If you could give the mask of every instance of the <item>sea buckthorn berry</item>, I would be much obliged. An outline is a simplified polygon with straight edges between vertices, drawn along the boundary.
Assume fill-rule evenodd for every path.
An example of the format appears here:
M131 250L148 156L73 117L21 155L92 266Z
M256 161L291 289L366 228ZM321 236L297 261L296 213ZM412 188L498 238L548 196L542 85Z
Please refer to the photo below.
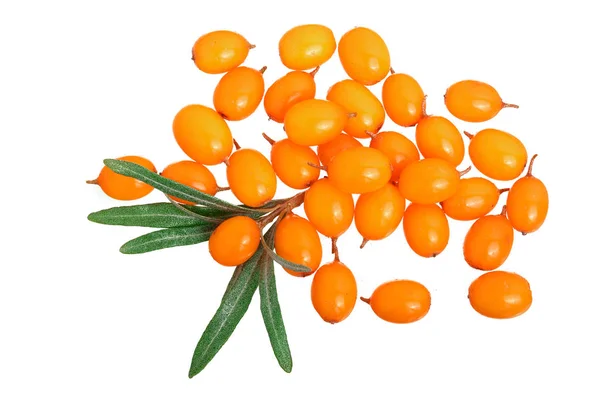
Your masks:
M97 184L105 194L114 199L126 201L139 199L144 197L153 191L153 187L134 178L118 174L106 166L104 166L96 179L87 181L90 184ZM144 157L136 156L124 156L116 159L118 160L131 162L142 166L156 173L157 171L153 163Z
M479 270L488 271L494 270L500 267L506 260L509 256L512 249L514 237L514 231L510 223L506 217L506 207L503 207L502 213L498 215L488 215L480 218L475 221L468 231L464 239L463 252L465 260L469 266Z
M311 286L311 299L314 308L322 319L326 322L333 324L341 322L347 318L353 310L357 299L357 284L353 273L346 265L338 261L333 262L322 265L316 272L313 278Z
M429 258L437 256L446 248L449 241L450 232L448 219L440 207L435 204L421 204L411 203L405 210L403 221L403 230L407 243L412 250L418 255L425 258Z
M236 216L228 219L223 222L214 230L209 239L209 252L214 260L218 263L224 266L238 266L249 260L258 248L260 241L261 231L256 221L246 216Z
M380 35L371 29L364 27L356 27L345 33L340 39L338 46L338 54L343 68L349 77L359 83L368 86L373 85L384 79L390 70L391 62L389 50L386 44Z
M316 85L314 80L314 76L319 69L318 67L309 73L302 71L292 71L275 81L266 91L264 97L263 105L269 119L279 123L283 123L285 115L291 106L301 101L315 98L316 92Z
M529 282L523 277L515 273L503 271L491 271L483 274L473 281L470 286L468 292L469 301L473 309L480 314L486 317L498 319L504 319L513 318L521 315L528 311L532 303L532 292Z
M262 135L272 144L270 153L270 157L273 168L276 174L283 183L289 187L295 189L304 189L308 187L319 178L321 170L310 165L319 165L319 159L316 153L309 147L296 144L287 138L279 141L274 141L265 134Z
M397 182L402 171L407 165L419 160L420 156L419 152L415 144L409 139L400 133L392 131L382 131L372 137L369 147L377 149L384 153L388 158L392 166L392 171L391 182Z
M164 168L161 174L164 177L194 188L209 195L214 196L220 188L217 185L215 177L209 169L203 165L193 161L185 160L173 163ZM170 197L175 201L185 204L195 204L191 202L171 196Z
M243 148L234 152L230 157L227 163L227 178L231 191L237 199L247 206L252 207L259 207L272 200L276 192L277 184L277 178L274 170L268 159L261 153L256 150L247 148Z
M461 164L464 158L465 152L465 144L462 136L460 132L453 123L446 118L439 116L426 116L417 123L415 134L417 146L424 158L438 158L446 160L455 167Z
M486 83L474 80L463 80L452 85L448 88L444 96L445 104L448 110L452 115L461 120L474 123L489 121L499 113L504 108L519 108L517 105L504 103L496 89Z
M413 323L421 319L427 315L431 306L431 295L428 289L422 284L418 282L410 280L394 280L383 283L375 289L370 298L361 297L361 300L370 305L373 311L378 317L387 322L399 324Z
M423 90L419 83L411 76L403 73L396 73L391 69L391 75L386 78L382 87L382 100L386 113L393 122L403 127L410 127L414 126L420 121L423 116L423 108L425 101L425 95Z
M390 181L392 170L390 162L384 153L379 150L368 147L353 147L345 150L336 155L327 168L327 172L331 182L341 190L348 193L357 194L372 192L381 188Z
M524 145L518 138L511 134L497 129L488 128L480 131L474 135L465 132L465 134L470 140L468 150L470 159L477 170L489 178L501 181L508 181L518 178L525 168L528 157L527 151Z
M449 198L456 193L461 175L469 171L470 167L459 173L453 165L447 161L436 158L425 158L410 164L405 167L400 175L398 182L398 186L402 195L408 200L413 203L428 204L440 203Z
M537 231L543 224L547 216L549 205L549 195L545 184L539 179L532 175L533 163L538 154L536 154L531 159L528 171L526 175L515 182L508 193L507 202L507 217L514 229L524 235Z
M329 60L333 55L337 46L334 34L331 29L325 26L317 24L306 24L297 26L287 31L281 38L279 42L279 55L283 65L292 70L308 70L320 66Z
M232 31L222 30L207 33L198 38L193 47L192 52L192 59L198 69L205 73L212 74L219 74L227 72L241 65L246 59L251 49L255 47L251 44L241 35Z
M258 70L244 66L240 66L235 68L223 75L215 88L213 95L213 103L216 111L225 119L231 121L239 121L247 118L257 109L260 104L264 94L265 86L263 74L267 67Z
M304 206L304 210L308 219L315 227L319 233L330 238L336 238L343 234L351 226L354 216L354 200L351 194L342 191L335 186L329 178L322 178L313 183L305 193Z
M317 231L311 223L306 219L294 214L288 214L279 222L276 228L274 241L275 245L275 250L278 255L287 260L310 268L311 272L307 273L289 270L284 268L285 271L294 276L301 277L309 276L317 270L321 263L322 257L322 245Z
M319 99L308 99L300 102L292 106L287 112L284 119L284 129L289 139L300 145L309 146L317 146L329 142L341 134L347 121L350 116L343 107L331 101Z
M353 137L346 134L340 134L330 141L326 143L322 144L317 147L317 152L319 159L321 163L324 167L328 167L331 161L337 154L346 149L354 147L359 147L364 146L357 139Z
M498 203L500 194L509 190L508 188L502 189L498 189L496 185L486 178L477 177L465 178L460 179L456 193L452 196L441 203L442 208L447 216L455 220L464 221L476 220L490 213Z
M385 238L392 234L400 224L402 220L406 206L406 201L401 195L396 186L390 183L386 183L383 187L373 192L361 194L358 198L355 208L355 225L359 234L364 238L361 248L370 240L380 240Z
M385 119L385 112L383 106L377 97L365 86L351 79L347 79L338 82L331 86L327 93L327 99L340 105L345 108L348 113L354 113L357 115L348 119L343 131L352 136L359 138L369 138L367 132L376 133L381 129Z
M188 157L197 162L206 165L216 165L222 163L231 153L233 149L233 138L229 127L224 119L214 110L202 105L187 105L180 110L175 116L172 127L175 139L179 146Z

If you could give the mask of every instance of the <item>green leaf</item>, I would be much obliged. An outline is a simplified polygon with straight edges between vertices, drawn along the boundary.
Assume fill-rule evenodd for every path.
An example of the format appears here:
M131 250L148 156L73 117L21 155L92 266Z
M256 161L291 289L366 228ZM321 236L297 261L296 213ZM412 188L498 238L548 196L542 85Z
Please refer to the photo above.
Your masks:
M115 207L95 212L88 215L88 220L98 223L108 225L132 226L156 228L168 228L201 225L205 225L206 223L197 218L182 211L170 203L154 203L148 204Z
M136 254L145 253L162 249L196 244L204 242L208 240L216 225L212 224L206 224L199 226L182 227L168 228L154 231L131 240L126 243L120 248L120 252L124 254Z
M195 349L189 372L189 378L192 378L203 370L228 340L240 321L247 311L258 286L259 276L258 264L263 252L260 247L247 262L237 267L234 273L218 309L204 331Z
M261 236L261 240L263 244L263 249L271 259L272 259L280 265L289 270L302 273L307 273L311 272L311 269L305 266L300 264L294 263L285 259L278 255L270 248L268 246L264 239Z

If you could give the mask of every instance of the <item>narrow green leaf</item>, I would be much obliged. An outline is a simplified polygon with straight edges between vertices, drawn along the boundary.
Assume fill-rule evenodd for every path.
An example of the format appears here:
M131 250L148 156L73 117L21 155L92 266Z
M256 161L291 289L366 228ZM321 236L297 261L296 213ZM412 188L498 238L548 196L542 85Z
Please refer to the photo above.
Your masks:
M255 292L258 286L259 276L258 263L263 253L260 247L247 262L237 267L232 277L232 281L225 293L221 304L204 331L195 349L189 372L190 379L202 371L215 356L227 341L248 309Z
M261 240L263 244L262 248L266 252L268 256L280 265L292 271L303 273L307 273L311 272L310 268L303 265L291 262L285 259L278 255L270 248L268 246L264 239L261 236Z
M201 225L205 225L206 223L176 208L173 204L167 203L154 203L148 204L115 207L95 212L88 215L88 220L98 223L108 225L132 226L156 228L168 228Z
M162 249L196 244L204 242L208 240L212 232L216 226L213 224L209 225L168 228L154 231L131 240L126 243L120 248L120 252L124 254L136 254L145 253Z

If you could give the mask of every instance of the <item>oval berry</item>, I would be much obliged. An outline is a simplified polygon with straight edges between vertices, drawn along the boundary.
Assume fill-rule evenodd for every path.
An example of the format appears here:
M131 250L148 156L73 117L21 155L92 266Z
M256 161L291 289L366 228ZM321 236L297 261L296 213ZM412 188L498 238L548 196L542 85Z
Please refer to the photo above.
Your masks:
M226 173L229 186L234 196L241 202L247 206L252 207L259 207L272 200L276 192L277 186L277 178L274 170L268 159L261 153L256 150L243 148L234 152L228 160Z
M319 99L308 99L300 102L291 107L287 112L284 119L284 129L289 139L297 144L305 146L317 146L328 142L332 140L342 133L344 127L349 117L345 109L341 106L331 101Z
M301 25L296 26L286 32L281 38L278 45L279 49L279 55L283 65L292 70L306 70L314 68L323 64L333 56L337 46L335 38L332 30L324 25L314 24Z
M312 166L319 164L319 159L316 153L310 147L297 145L289 139L285 139L278 141L274 141L264 134L263 135L272 145L270 153L270 157L273 168L276 174L283 183L289 187L295 189L304 189L308 187L319 178L321 170Z
M301 277L305 277L310 275L316 271L320 265L322 258L322 247L319 235L313 225L306 219L294 214L288 214L279 222L276 228L274 242L275 251L280 256L288 261L308 267L312 271L307 273L294 271L284 268L285 271L294 276Z
M383 187L373 192L361 194L358 198L355 208L355 225L359 233L364 239L362 247L370 240L381 240L392 234L400 224L402 220L406 206L406 201L401 195L396 186L390 183L386 183Z
M503 319L514 318L523 314L530 309L532 302L532 292L529 282L523 277L515 273L503 271L491 271L483 274L473 281L470 286L468 292L469 302L474 310L485 317L497 319Z
M337 154L346 149L355 147L359 147L363 146L357 139L353 137L346 134L340 134L330 141L326 143L322 144L317 147L317 151L319 159L321 163L324 167L328 167L331 161Z
M411 76L405 74L392 72L385 80L382 87L382 100L386 113L393 122L402 127L410 127L414 126L420 121L423 116L423 111L425 100L425 94L419 83Z
M424 158L438 158L447 161L455 167L461 164L464 158L465 152L465 145L464 140L460 132L453 123L446 118L439 116L426 116L420 120L416 127L415 137L417 146Z
M468 231L464 239L463 252L464 258L468 265L479 270L490 271L499 268L506 260L509 256L512 249L514 237L514 231L510 223L506 217L506 208L504 207L502 213L498 215L488 215L480 218L475 221Z
M361 84L368 86L373 85L384 79L389 72L391 63L389 50L386 44L380 35L371 29L363 27L356 27L346 32L340 39L338 47L338 53L340 61L344 70L350 78Z
M342 191L335 186L329 178L322 178L313 183L305 193L304 204L304 210L308 219L321 234L330 238L337 238L345 232L351 226L354 216L354 200L351 194Z
M265 111L270 119L279 123L283 123L286 114L289 108L301 101L315 98L316 90L316 86L313 75L317 72L317 68L310 73L299 71L292 71L275 81L265 92L263 104Z
M217 185L215 177L209 169L203 165L194 161L184 160L178 162L172 163L165 167L161 173L161 176L173 180L177 182L194 188L213 197L217 192L219 188ZM181 203L190 205L195 203L171 196L170 197L175 201Z
M456 193L461 174L457 171L453 165L444 160L435 158L426 158L407 165L400 174L398 182L398 186L402 195L408 200L413 203L426 204L433 204L442 202Z
M323 265L315 272L311 286L311 300L314 308L322 319L326 322L333 324L341 322L347 318L354 309L357 298L357 284L353 273L347 266L337 260Z
M192 58L197 68L204 73L213 74L219 74L227 72L241 65L246 59L251 49L255 47L248 42L243 36L235 32L224 30L220 30L207 33L198 38L193 47L192 52Z
M392 173L391 182L397 182L402 171L406 166L420 159L420 154L415 144L402 134L392 131L381 131L370 140L370 147L381 151L387 156L392 166Z
M496 89L490 85L481 81L471 80L463 80L452 85L448 88L444 96L445 104L449 112L457 118L463 121L475 123L488 121L495 117L503 108L518 108L518 105L504 103Z
M500 194L509 189L498 189L496 185L486 178L477 177L471 178L463 178L459 180L458 187L456 193L440 203L446 215L450 218L461 221L468 221L477 219L486 215L492 211L498 203Z
M266 69L266 66L259 70L243 66L235 68L228 72L221 78L216 87L213 94L213 103L216 111L225 119L231 121L238 121L248 118L258 107L263 98L265 87L263 73Z
M368 147L354 147L343 151L336 155L328 166L327 171L330 181L341 190L348 193L357 194L372 192L381 188L390 181L392 170L390 162L384 153L376 149Z
M124 201L138 200L146 196L152 192L154 188L147 184L134 178L126 176L116 173L105 165L101 170L97 178L86 182L90 184L97 184L106 195L114 199ZM143 157L130 155L117 158L118 160L131 162L144 167L149 170L156 173L157 171L153 163L149 160Z
M414 253L422 257L427 258L435 257L444 251L449 241L450 232L448 219L440 207L435 204L421 204L411 203L405 210L403 221L403 230L407 243Z
M399 324L413 323L420 320L428 314L431 306L431 295L428 289L422 284L418 282L410 280L394 280L383 283L375 289L370 298L360 298L369 305L378 317L387 322Z
M246 216L236 216L228 219L223 222L214 230L209 239L209 252L214 260L218 263L224 266L238 266L249 260L258 248L260 241L261 231L256 221Z

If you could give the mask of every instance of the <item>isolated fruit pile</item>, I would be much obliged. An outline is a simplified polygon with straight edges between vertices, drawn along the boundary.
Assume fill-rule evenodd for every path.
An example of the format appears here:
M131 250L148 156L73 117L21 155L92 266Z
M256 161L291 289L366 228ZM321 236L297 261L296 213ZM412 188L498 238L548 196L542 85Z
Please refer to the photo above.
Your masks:
M434 257L446 249L450 232L449 219L473 223L464 239L464 264L484 272L468 287L468 298L474 310L489 318L512 318L527 312L533 300L528 280L515 273L498 270L510 255L515 231L527 235L541 228L548 211L548 193L544 184L531 173L534 159L517 136L491 126L464 135L447 117L427 114L425 91L413 76L393 71L387 45L375 31L362 27L349 30L337 42L332 31L323 25L302 25L287 31L279 41L280 60L291 71L265 88L265 70L242 65L254 46L238 33L218 30L201 36L193 45L192 58L200 72L223 75L214 90L213 105L187 104L173 117L173 138L188 158L168 165L159 174L151 161L138 155L107 160L95 182L111 198L136 201L157 188L167 196L167 202L117 207L93 213L88 218L97 223L161 228L123 244L122 253L133 254L208 241L209 254L219 264L236 268L219 308L197 344L189 374L190 378L201 371L229 338L248 307L255 291L259 290L263 317L275 355L284 371L291 371L292 361L275 287L274 262L280 264L288 274L300 278L312 275L311 294L313 308L324 321L337 324L349 317L359 296L355 274L359 267L341 262L336 241L353 226L364 239L360 246L389 237L401 225L408 246L421 257ZM361 297L379 318L392 323L412 323L426 316L431 306L431 293L422 283L398 278L381 284L369 297ZM460 122L487 123L506 107L519 108L505 102L491 85L471 79L451 84L444 95L447 111ZM287 138L276 141L262 133L272 147L267 156L252 148L240 147L233 137L237 126L262 106L270 121L267 128L282 126ZM336 52L347 75L332 83L325 98L315 98L318 69L332 58ZM398 131L380 131L387 117L402 129L414 126L414 141ZM220 187L208 166L226 165L227 187ZM288 199L275 199L277 187L282 184L299 192ZM240 204L232 204L216 197L222 190L230 190ZM320 235L331 239L331 257L324 256ZM501 213L493 213L503 193L508 192ZM380 97L368 87L383 81ZM464 171L456 170L469 156L470 164ZM483 177L468 177L473 168ZM305 217L293 212L302 205ZM500 189L494 181L504 183Z

